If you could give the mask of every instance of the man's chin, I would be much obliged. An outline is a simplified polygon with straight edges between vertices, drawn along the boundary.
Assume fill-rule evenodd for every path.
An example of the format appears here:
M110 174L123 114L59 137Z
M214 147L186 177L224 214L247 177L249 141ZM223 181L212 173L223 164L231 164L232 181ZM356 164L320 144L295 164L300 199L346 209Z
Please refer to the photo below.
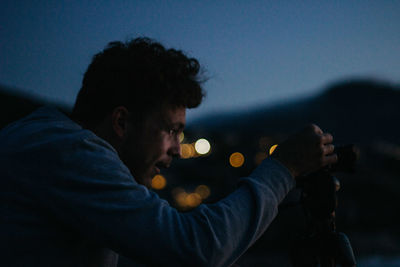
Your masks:
M154 168L154 175L153 176L161 173L160 168L156 166Z
M148 177L150 178L146 178L144 181L143 185L147 187L149 189L150 189L153 187L151 186L152 182L152 178Z
M140 184L146 186L147 188L151 188L152 177L154 176L148 175L144 176L143 174L142 176L138 176L134 177L134 178L138 184Z
M147 172L148 173L136 178L136 180L138 183L143 185L150 189L151 187L152 180L155 175L160 174L160 170L158 167L154 167L154 168Z

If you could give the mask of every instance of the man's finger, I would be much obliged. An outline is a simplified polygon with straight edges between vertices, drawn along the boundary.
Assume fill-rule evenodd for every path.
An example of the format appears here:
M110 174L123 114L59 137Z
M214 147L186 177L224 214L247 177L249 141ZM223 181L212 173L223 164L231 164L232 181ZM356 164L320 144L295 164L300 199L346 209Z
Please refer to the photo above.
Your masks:
M330 144L326 144L328 145L324 145L324 154L327 155L332 154L334 151L334 147L335 149L334 145Z
M338 159L337 154L329 154L331 155L325 156L324 161L325 165L335 164L336 163Z
M320 128L320 127L315 124L311 124L307 127L310 129L315 133L319 135L322 135L323 133L323 132Z
M322 133L321 139L321 143L324 144L329 144L333 142L333 136L329 133L324 133L323 135Z

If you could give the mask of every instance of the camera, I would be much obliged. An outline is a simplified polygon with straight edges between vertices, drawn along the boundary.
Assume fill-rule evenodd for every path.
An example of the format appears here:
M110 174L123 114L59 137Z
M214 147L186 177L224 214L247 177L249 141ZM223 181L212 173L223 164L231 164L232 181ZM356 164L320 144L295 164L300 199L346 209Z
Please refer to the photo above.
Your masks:
M291 261L293 266L315 266L332 267L341 264L341 266L355 266L356 263L352 247L349 240L345 234L336 231L335 218L335 213L338 202L336 193L340 187L340 183L338 179L332 175L336 172L342 172L353 173L359 156L359 149L354 145L337 146L334 151L338 156L338 160L335 164L323 168L313 173L297 178L298 186L302 190L300 202L303 207L307 225L305 233L298 239L294 241L291 250Z
M330 166L328 166L327 171L331 173L336 172L344 172L353 173L355 170L355 166L357 161L359 157L359 149L353 144L350 144L342 146L337 146L334 151L334 153L336 153L338 157L338 162Z
M355 145L351 144L343 146L337 146L334 151L338 156L338 160L335 164L328 166L310 174L298 178L298 185L302 190L301 202L308 212L310 216L317 218L326 218L331 217L331 213L336 209L337 203L337 198L336 193L340 188L340 181L332 174L336 172L340 172L353 173L355 170L355 166L359 156L359 150Z

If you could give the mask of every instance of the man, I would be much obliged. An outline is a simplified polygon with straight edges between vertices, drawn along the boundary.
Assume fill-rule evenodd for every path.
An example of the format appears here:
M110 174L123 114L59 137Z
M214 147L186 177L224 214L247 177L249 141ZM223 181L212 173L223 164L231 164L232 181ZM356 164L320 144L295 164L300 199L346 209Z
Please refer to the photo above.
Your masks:
M314 171L337 160L333 154L332 136L324 133L316 126L312 125L280 145L273 157L266 159L249 177L243 178L237 190L223 200L211 205L201 205L191 212L181 213L170 207L168 203L146 188L154 175L170 165L172 158L180 155L179 135L185 126L185 110L199 105L203 97L198 61L172 49L166 50L162 45L146 38L139 38L126 43L113 42L103 51L95 56L84 76L82 87L70 118L54 109L42 108L0 131L0 169L1 229L1 266L116 266L118 253L150 265L179 266L230 266L261 236L277 213L278 204L295 184L295 177L305 172Z

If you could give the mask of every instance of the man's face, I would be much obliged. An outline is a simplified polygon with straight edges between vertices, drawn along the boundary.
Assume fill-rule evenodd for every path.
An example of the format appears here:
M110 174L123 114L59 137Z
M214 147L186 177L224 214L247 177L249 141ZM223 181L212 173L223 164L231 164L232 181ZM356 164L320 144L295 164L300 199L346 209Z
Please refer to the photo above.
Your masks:
M143 122L136 124L132 124L128 132L127 138L122 148L121 159L127 165L135 179L140 183L150 187L152 178L159 173L161 168L167 168L171 164L173 157L179 157L181 152L179 137L185 125L185 119L186 109L183 107L169 107L161 110L146 117Z

